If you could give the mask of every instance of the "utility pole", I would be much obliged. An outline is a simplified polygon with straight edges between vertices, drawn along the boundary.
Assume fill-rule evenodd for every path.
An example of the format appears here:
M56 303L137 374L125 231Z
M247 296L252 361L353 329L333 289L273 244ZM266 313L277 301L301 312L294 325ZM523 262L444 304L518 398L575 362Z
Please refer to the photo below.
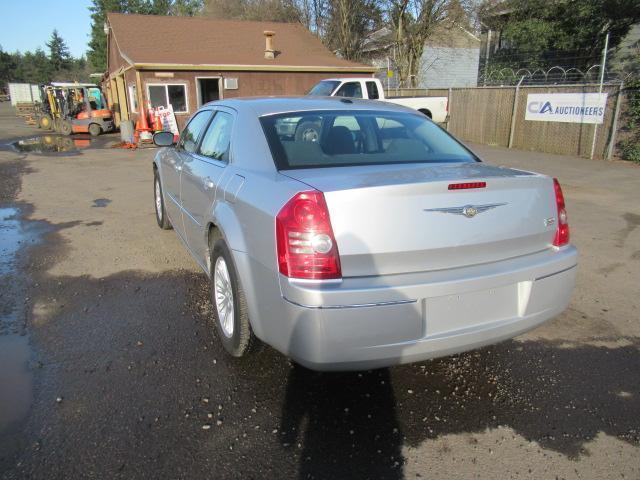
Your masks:
M487 39L485 51L485 58L484 75L483 86L486 86L487 77L489 64L490 49L491 43L492 30L489 28L487 35Z
M604 77L605 69L606 65L607 53L609 41L609 32L607 32L605 39L605 43L604 48L602 54L602 59L600 69L600 73L599 88L598 93L601 94L602 93ZM597 122L594 126L594 130L590 155L590 159L593 159L595 150L598 128Z

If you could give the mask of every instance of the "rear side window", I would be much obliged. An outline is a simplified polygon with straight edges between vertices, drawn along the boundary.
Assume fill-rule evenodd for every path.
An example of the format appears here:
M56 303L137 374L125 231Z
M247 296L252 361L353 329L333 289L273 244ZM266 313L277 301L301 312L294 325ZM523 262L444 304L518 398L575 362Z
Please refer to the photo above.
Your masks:
M225 162L229 162L229 153L233 116L225 112L218 112L210 124L204 136L199 149L199 153L204 156L217 160Z
M198 140L202 131L211 117L212 113L211 111L202 111L197 113L190 121L183 131L180 137L180 142L179 146L187 152L194 153L196 149Z
M331 111L297 112L264 116L260 120L278 170L345 166L414 163L445 163L474 162L479 160L451 136L424 116L416 113L339 110Z
M379 99L378 87L377 86L375 82L371 81L366 81L366 86L369 100L370 99Z
M362 90L360 82L347 82L340 87L336 93L335 96L347 97L352 98L363 98L362 94Z

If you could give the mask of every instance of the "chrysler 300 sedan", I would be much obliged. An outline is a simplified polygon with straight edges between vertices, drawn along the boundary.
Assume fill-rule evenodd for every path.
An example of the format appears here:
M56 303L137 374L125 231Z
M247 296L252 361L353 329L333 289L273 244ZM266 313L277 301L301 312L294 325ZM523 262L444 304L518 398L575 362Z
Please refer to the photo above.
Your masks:
M173 228L191 255L210 278L215 326L224 348L233 356L244 356L258 338L303 365L318 370L357 370L418 361L464 351L516 336L561 313L567 306L575 283L577 251L569 242L569 229L562 190L557 180L537 173L487 165L426 116L403 107L376 102L334 98L250 98L215 101L200 108L189 121L175 146L170 132L156 133L155 142L162 147L153 161L155 209L160 228Z

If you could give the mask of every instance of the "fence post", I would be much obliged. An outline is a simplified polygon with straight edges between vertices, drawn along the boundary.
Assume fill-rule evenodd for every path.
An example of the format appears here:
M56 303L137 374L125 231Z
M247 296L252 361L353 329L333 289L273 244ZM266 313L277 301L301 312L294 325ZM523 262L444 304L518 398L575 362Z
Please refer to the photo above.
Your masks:
M450 129L449 127L451 119L451 107L452 89L453 88L449 87L448 92L447 104L448 116L447 114L446 130L449 131Z
M512 148L514 134L516 118L518 101L520 86L525 77L524 74L516 86L512 110L512 115L509 134L508 148Z
M618 94L614 110L614 115L611 128L611 133L609 143L607 149L606 160L611 160L612 155L615 144L616 135L617 131L617 126L620 108L622 92L623 88L624 82L621 82L618 90Z

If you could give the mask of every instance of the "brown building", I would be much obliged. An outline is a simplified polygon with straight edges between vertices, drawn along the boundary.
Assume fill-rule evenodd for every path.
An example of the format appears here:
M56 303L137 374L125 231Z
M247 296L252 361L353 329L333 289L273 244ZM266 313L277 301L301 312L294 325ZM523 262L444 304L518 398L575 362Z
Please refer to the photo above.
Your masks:
M135 119L140 105L166 106L171 102L180 128L199 106L215 99L244 96L304 94L322 78L348 76L370 76L376 71L374 67L355 63L336 57L316 37L300 24L206 19L198 17L152 16L109 13L106 23L108 59L105 81L106 93L115 113L116 124L128 119Z

